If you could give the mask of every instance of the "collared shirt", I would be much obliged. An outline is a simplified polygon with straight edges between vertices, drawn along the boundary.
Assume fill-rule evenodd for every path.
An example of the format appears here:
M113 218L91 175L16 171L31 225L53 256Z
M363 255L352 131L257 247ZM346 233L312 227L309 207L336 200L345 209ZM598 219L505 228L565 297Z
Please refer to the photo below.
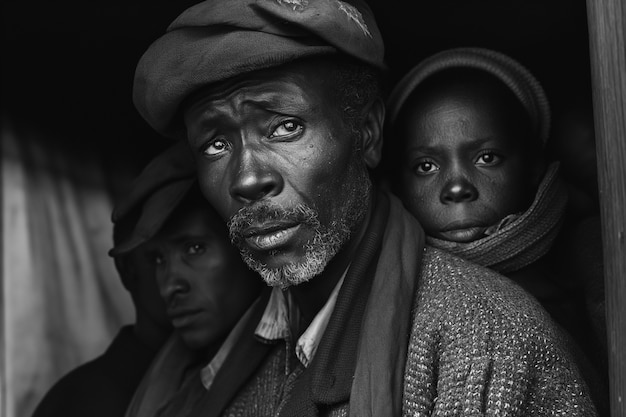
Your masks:
M292 294L288 291L283 291L276 287L273 290L263 315L255 331L255 335L263 341L272 341L286 339L292 334L291 325L299 322L299 311ZM297 341L295 350L297 358L306 368L313 358L334 309L339 291L344 281L348 267L333 290L325 304L316 315L311 323Z
M226 358L231 351L237 341L240 337L256 305L259 301L258 297L240 319L224 341L218 351L211 360L200 372L202 384L207 391L209 390L214 380L217 373L223 364Z

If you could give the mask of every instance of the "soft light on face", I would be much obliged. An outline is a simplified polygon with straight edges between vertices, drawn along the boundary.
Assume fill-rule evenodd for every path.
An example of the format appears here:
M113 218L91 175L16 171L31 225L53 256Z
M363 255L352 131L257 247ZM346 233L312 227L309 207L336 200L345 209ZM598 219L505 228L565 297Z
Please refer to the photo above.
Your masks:
M502 94L502 87L487 83L479 83L463 85L453 83L439 90L426 91L423 95L415 94L407 103L402 117L401 132L404 143L402 159L402 193L405 204L421 223L428 234L441 239L459 242L469 242L483 237L486 228L495 224L508 215L523 211L529 206L532 199L533 170L527 154L528 143L527 130L514 116L518 110L513 100Z
M286 68L261 71L227 84L207 94L186 111L185 118L190 146L195 155L201 189L209 201L229 223L231 237L249 266L261 274L268 284L284 287L301 283L321 273L327 264L346 243L364 216L370 185L362 152L355 151L356 136L342 119L342 111L335 105L334 84L323 76L324 68L293 64Z
M226 335L249 306L260 290L260 283L254 273L246 268L235 249L229 243L225 232L217 233L215 225L215 213L202 206L177 212L156 237L142 246L141 250L155 265L156 280L162 297L166 304L168 317L185 343L192 349L205 349Z

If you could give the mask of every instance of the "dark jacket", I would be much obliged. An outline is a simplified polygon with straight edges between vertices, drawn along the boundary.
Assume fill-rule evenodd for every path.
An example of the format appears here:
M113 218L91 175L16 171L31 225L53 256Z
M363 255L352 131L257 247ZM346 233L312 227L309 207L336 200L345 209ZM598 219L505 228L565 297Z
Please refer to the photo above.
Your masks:
M132 326L125 326L120 331L106 351L99 357L76 368L60 379L48 392L35 410L33 417L123 417L134 392L156 352L139 341L134 334Z

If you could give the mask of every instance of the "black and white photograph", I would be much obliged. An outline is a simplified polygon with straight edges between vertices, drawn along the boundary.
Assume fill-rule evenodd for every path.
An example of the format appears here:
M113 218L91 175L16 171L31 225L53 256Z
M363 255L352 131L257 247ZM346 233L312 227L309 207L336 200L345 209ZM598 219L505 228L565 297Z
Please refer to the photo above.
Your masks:
M469 1L345 0L147 0L94 2L6 0L2 5L3 34L0 142L0 417L448 417L509 416L626 417L626 3L622 0Z

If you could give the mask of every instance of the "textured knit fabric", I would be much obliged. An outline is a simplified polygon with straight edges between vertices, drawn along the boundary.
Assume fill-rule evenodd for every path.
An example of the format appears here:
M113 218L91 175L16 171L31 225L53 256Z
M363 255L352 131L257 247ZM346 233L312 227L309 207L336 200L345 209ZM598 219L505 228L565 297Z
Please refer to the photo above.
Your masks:
M288 342L282 341L275 344L271 352L265 359L259 368L239 391L236 397L221 415L225 417L250 417L275 416L283 397L283 393L290 390L295 380L300 374L304 368L289 348ZM287 359L292 356L292 360Z
M606 387L601 370L592 366L593 358L601 355L592 343L590 323L584 312L582 289L574 289L571 282L565 285L558 279L562 275L563 265L570 260L555 258L554 251L550 253L559 235L566 207L567 195L565 184L561 181L558 171L558 163L552 163L539 186L533 203L528 210L493 234L472 242L464 243L454 242L428 237L427 242L431 245L483 266L488 267L506 275L536 298L551 316L570 336L570 350L575 353L574 358L591 388L592 397L600 411L606 402ZM569 280L574 274L568 274Z
M415 292L413 318L408 318L409 338L404 378L403 411L377 415L444 416L496 415L501 416L560 415L592 417L596 415L585 385L556 327L534 299L509 280L494 272L434 248L427 248L416 276L418 288ZM305 369L295 357L290 343L278 344L256 372L243 387L222 416L277 416L290 411L288 415L349 416L349 403L354 399L348 385L347 397L345 383L351 385L352 375L344 355L351 352L361 358L362 345L357 351L346 347L354 337L353 328L348 326L349 333L331 332L331 323L310 368ZM366 275L381 263L382 252L374 250L356 256L366 260ZM393 210L398 201L391 200L392 208L385 229L411 215L405 210ZM334 313L351 309L340 295ZM421 232L411 223L405 226L406 235ZM327 361L335 367L321 366L315 374L316 361ZM356 368L362 367L367 370L373 362L357 361ZM319 391L325 384L326 390L324 403ZM316 393L313 403L308 402L310 392ZM309 393L300 390L299 386L312 387ZM391 233L386 236L392 238L398 234ZM371 242L384 241L375 237ZM356 336L362 340L363 331Z
M520 216L493 234L471 242L464 243L448 241L431 237L427 237L427 243L435 247L445 250L465 259L490 268L502 273L507 273L516 271L536 261L545 255L551 248L560 230L567 201L567 193L566 188L559 176L558 163L551 164L538 188L535 198L530 208Z
M80 366L62 378L47 394L34 412L33 417L123 417L135 390L156 352L139 341L134 334L132 326L124 326L104 354L90 362Z
M225 415L247 415L262 416L266 415L293 416L337 416L346 415L353 382L361 332L361 323L375 273L375 269L388 218L389 202L387 198L383 198L376 205L365 234L358 247L359 254L352 262L338 296L336 305L315 356L307 369L299 362L294 353L292 341L287 341L283 358L283 375L271 371L272 367L263 367L264 371L259 373L249 381L231 405L238 413ZM254 413L254 408L258 392L268 386L282 386L282 391L277 404L273 398L270 402L276 404L273 414ZM409 313L406 320L401 320L408 330ZM406 354L400 354L402 367ZM401 369L399 379L401 386L402 376ZM371 392L375 392L375 387L370 387ZM385 363L386 359L381 358L381 363ZM409 291L409 303L412 298ZM272 356L271 363L277 356Z
M453 255L434 248L428 248L425 255L416 302L415 316L407 360L404 416L596 416L595 410L586 388L559 332L537 302L509 280L492 271L465 261Z
M409 72L397 83L389 97L387 108L387 119L390 126L394 125L404 104L411 94L422 82L435 73L451 68L471 68L483 71L492 75L504 83L518 99L528 114L533 128L532 137L540 138L545 145L550 132L551 116L549 105L545 92L536 78L523 66L518 62L507 56L496 51L482 48L456 48L442 51L423 60Z
M255 332L255 336L261 340L271 343L290 338L290 334L299 333L295 328L292 332L292 325L300 323L301 314L290 291L284 291L277 287L273 287L269 302ZM315 316L305 331L301 334L296 343L295 351L299 361L307 368L314 355L334 309L337 297L345 277L345 273L336 285L325 304Z

